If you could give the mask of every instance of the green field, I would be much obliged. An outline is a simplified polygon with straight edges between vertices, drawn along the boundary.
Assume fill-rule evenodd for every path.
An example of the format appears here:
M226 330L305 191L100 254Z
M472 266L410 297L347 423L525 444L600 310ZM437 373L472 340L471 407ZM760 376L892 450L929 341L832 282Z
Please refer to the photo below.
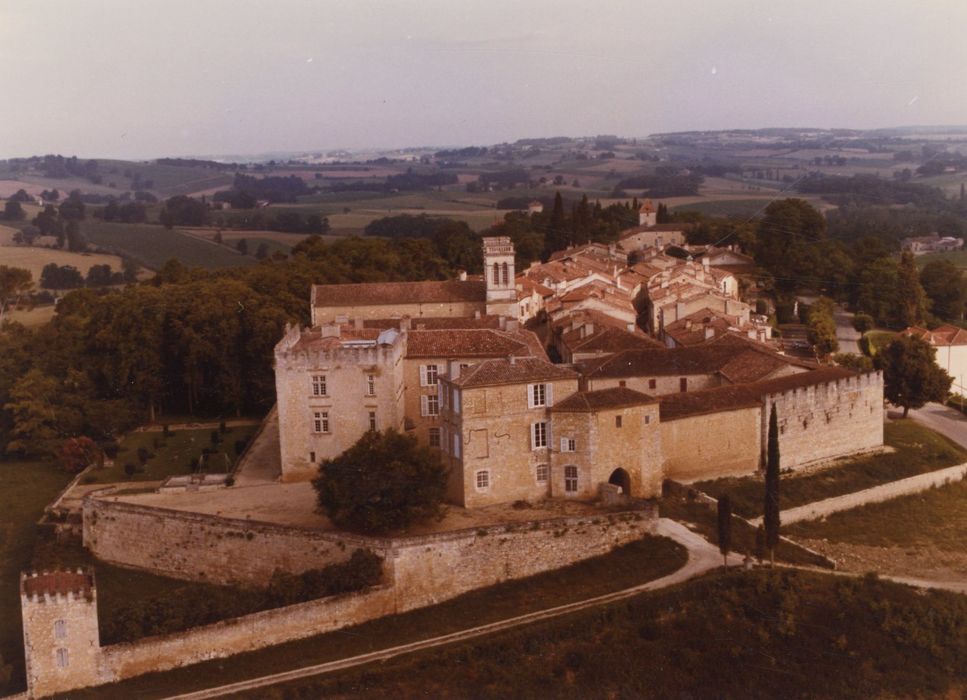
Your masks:
M956 465L967 461L967 451L946 438L908 419L899 419L886 422L884 441L894 452L852 459L832 467L799 476L785 475L780 479L780 508L786 509L864 489L911 476ZM756 517L762 514L764 491L762 477L736 477L694 483L694 488L717 498L729 494L735 512L746 517Z
M710 200L675 206L671 207L673 211L686 212L698 212L709 216L726 217L744 217L748 218L760 214L772 199L708 199Z
M925 547L934 546L943 551L967 555L967 481L960 482L880 503L874 503L827 516L824 520L796 523L788 528L789 534L795 537L826 540L830 542L856 544L883 547Z
M82 223L82 231L90 242L99 247L133 259L149 269L158 270L170 259L177 259L187 266L213 269L251 265L258 262L254 257L241 255L226 247L216 245L182 233L176 229L169 230L159 225L111 223L95 220L87 220Z
M126 435L121 443L119 452L112 466L92 470L84 478L85 483L110 483L128 481L159 481L171 476L191 473L191 461L201 456L202 448L211 448L211 429L183 429L172 431L168 437L164 437L162 432L133 432ZM236 441L247 443L259 426L252 425L228 428L226 433L220 434L221 442L217 453L209 456L204 470L208 473L227 473L235 463L241 451L236 449ZM138 448L146 448L151 455L143 468L138 457ZM125 471L125 464L134 464L139 471L129 477Z
M967 250L962 250L943 253L931 253L914 257L918 267L922 269L927 263L934 261L945 261L950 263L959 268L967 269Z
M22 650L22 635L19 592L19 572L29 568L36 536L35 524L42 516L44 507L69 483L71 476L60 467L45 463L0 460L0 655L5 663L14 665L13 685L6 688L0 682L0 696L5 695L24 682ZM4 671L0 667L0 679Z

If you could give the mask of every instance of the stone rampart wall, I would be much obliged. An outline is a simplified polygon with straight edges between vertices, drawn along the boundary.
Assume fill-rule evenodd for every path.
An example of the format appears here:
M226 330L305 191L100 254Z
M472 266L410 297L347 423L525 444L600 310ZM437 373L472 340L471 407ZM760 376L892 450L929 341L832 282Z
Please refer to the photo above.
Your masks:
M395 612L395 596L391 586L381 586L365 592L330 597L248 615L178 633L148 638L134 642L103 647L100 651L100 677L103 684L147 673L160 671L236 654L336 630Z

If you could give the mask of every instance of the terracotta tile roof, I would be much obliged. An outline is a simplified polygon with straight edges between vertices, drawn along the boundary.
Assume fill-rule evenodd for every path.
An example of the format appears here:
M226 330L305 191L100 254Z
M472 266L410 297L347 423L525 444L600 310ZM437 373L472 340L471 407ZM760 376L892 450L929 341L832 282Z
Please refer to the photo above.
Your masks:
M465 388L495 385L524 383L579 378L577 373L544 360L532 357L516 357L512 359L498 359L486 360L465 370L453 383L457 386Z
M630 237L636 234L647 232L673 232L677 231L683 233L691 228L690 224L676 223L661 223L663 224L646 225L642 225L627 229L620 233L620 238L622 239Z
M943 325L931 331L921 327L914 326L908 328L901 332L902 334L917 337L935 346L946 346L967 345L967 330L951 325Z
M494 315L483 315L478 318L468 317L410 317L410 328L414 330L424 330L474 328L484 328L499 329L502 317ZM380 329L395 328L399 329L401 324L401 318L389 319L372 319L364 320L364 327Z
M448 330L424 330L410 331L407 335L407 358L432 357L454 358L459 357L506 357L510 355L521 356L532 354L530 347L523 340L514 338L511 334L489 329L452 329Z
M580 391L573 394L553 406L551 410L555 412L589 412L655 403L657 399L643 393L624 387L617 387L593 391Z
M825 367L811 372L807 372L749 384L733 385L692 392L677 393L659 397L661 422L671 421L692 416L757 406L762 404L763 397L767 395L820 384L858 375L856 373L841 367Z
M583 361L579 363L582 373L591 378L712 374L719 372L725 367L729 367L734 376L750 377L767 364L758 359L757 355L763 353L782 363L811 368L816 366L790 357L779 355L765 346L750 340L729 334L702 345L681 348L661 349L626 350L607 357ZM754 353L743 359L739 358L749 352Z
M440 281L393 282L317 285L313 285L311 295L313 307L382 305L416 303L476 302L484 303L486 295L485 283L481 280L448 280Z
M94 587L94 579L92 571L64 570L57 570L33 574L23 574L21 581L22 593L31 596L35 595L42 596L46 594L52 595L72 593L79 596L91 597Z
M528 296L535 292L540 296L545 298L554 295L554 290L524 275L516 277L516 285L519 289L518 299L523 295Z
M625 350L664 348L660 342L643 334L631 333L621 328L607 327L599 330L596 328L592 334L583 338L579 336L580 331L573 331L565 335L563 339L573 352L604 352L613 353Z

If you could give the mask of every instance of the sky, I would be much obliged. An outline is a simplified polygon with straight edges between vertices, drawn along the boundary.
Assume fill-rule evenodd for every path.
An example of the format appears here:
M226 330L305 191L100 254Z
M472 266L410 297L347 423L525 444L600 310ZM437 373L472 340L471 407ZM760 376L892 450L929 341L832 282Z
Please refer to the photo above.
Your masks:
M967 39L967 2L957 0L357 0L0 0L0 63L4 88L0 103L0 158L46 154L143 159L165 156L247 154L420 146L486 145L528 137L612 134L633 137L668 131L795 126L859 128L967 124Z

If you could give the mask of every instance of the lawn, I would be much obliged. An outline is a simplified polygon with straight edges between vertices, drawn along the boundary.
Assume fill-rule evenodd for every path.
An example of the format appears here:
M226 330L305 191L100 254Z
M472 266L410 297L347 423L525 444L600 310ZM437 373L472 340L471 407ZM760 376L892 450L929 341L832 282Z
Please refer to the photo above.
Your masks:
M741 217L751 217L760 213L770 203L771 199L711 199L704 201L672 207L674 211L691 212L699 212L709 216L728 217L732 216Z
M967 250L961 250L942 253L932 253L916 256L915 260L918 267L922 269L927 263L934 261L945 261L950 263L957 267L967 269Z
M42 517L44 507L69 483L71 476L60 467L44 463L0 460L0 655L5 663L14 665L13 683L19 687L24 681L19 590L19 571L29 568L36 535L35 523ZM0 682L0 697L13 691L13 686L6 688Z
M171 476L191 473L193 460L201 456L203 448L211 448L212 429L182 429L172 431L167 438L160 432L131 432L124 437L113 465L90 471L84 478L84 483L110 483L128 481L159 481ZM258 427L257 425L228 427L227 432L220 435L221 441L217 452L207 458L204 470L209 473L225 473L231 469L243 449ZM137 451L143 447L151 454L143 468ZM128 463L135 465L138 471L131 476L126 475L125 467Z
M444 634L622 589L667 575L684 565L688 555L681 546L665 538L647 537L611 552L562 569L468 593L438 605L376 620L354 627L308 639L283 644L221 660L211 661L164 673L152 674L102 688L71 692L70 699L134 697L141 699L157 698L290 669L296 666L319 663Z
M967 482L961 481L949 485L879 503L870 504L831 515L824 520L797 523L788 528L789 535L811 539L825 539L831 542L886 547L917 547L934 546L943 551L967 555Z
M174 258L191 267L218 268L235 267L256 264L257 260L251 256L243 256L232 250L159 225L113 223L94 220L82 221L82 232L92 244L131 258L150 269L158 270L170 259Z
M780 508L786 509L872 487L881 484L967 462L967 452L946 438L908 419L890 420L885 426L885 444L894 448L895 452L855 458L833 467L798 476L784 475L780 482ZM693 487L714 497L729 494L735 513L751 518L762 515L763 481L759 476L735 477L695 483Z

